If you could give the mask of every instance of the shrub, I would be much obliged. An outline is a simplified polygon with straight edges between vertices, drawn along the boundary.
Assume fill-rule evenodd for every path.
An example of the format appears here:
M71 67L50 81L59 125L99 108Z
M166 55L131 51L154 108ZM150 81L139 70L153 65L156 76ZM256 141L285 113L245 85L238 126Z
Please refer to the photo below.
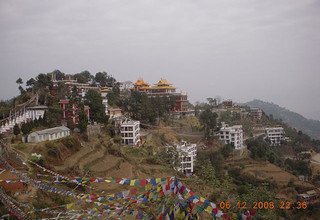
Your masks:
M62 144L66 146L68 149L72 149L77 148L81 145L78 139L76 139L72 137L67 137L63 139L62 140Z

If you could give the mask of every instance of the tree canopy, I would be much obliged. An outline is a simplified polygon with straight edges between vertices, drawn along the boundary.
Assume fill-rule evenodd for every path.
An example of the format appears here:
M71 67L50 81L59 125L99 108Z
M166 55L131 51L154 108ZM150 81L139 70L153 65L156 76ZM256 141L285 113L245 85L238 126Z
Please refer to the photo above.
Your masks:
M205 137L208 138L212 136L213 130L215 128L216 124L216 120L218 116L217 114L212 112L208 107L207 109L200 113L200 122L203 126L205 131Z
M105 123L109 120L108 119L105 113L105 107L102 103L102 98L100 94L96 91L94 90L90 90L86 93L85 100L85 104L87 104L90 108L90 119L91 121L95 121L101 123Z

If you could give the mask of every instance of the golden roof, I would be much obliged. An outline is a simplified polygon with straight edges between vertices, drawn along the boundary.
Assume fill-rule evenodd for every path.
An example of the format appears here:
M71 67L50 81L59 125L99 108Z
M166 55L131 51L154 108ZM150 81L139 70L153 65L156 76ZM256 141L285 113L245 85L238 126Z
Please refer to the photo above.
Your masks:
M153 86L147 89L153 90L151 89L177 89L175 87L168 85L164 85L160 86L156 85L157 86Z
M111 89L107 87L101 87L100 90L102 92L107 92L111 91Z
M166 79L162 78L158 81L157 85L156 83L155 85L161 86L164 85L162 86L167 85L172 85L172 83L168 82Z
M145 82L142 78L139 78L135 83L136 86L149 86L149 84Z

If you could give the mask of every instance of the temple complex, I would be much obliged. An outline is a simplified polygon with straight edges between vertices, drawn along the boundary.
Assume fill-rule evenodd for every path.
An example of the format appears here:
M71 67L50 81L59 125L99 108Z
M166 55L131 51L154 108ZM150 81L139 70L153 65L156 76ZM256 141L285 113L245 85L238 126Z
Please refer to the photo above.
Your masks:
M146 82L141 78L134 83L134 90L137 91L146 93L149 97L160 96L171 96L175 97L176 102L174 107L171 111L173 115L181 116L194 114L194 111L190 110L188 107L188 103L187 93L183 92L177 92L176 87L174 87L172 83L171 83L165 79L161 78L156 84L152 85L151 85Z

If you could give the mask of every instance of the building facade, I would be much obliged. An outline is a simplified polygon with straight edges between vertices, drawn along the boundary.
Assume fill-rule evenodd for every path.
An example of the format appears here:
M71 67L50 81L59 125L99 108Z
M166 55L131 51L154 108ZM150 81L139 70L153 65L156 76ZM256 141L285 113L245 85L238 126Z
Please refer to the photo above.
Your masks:
M186 174L192 174L194 171L194 165L196 160L197 152L197 145L188 143L185 141L181 141L181 143L177 145L176 144L176 149L179 155L181 163L181 166L177 169L180 170Z
M105 112L107 116L108 114L108 96L107 98L108 93L112 90L108 87L103 87L100 89L100 93L102 98L102 103L105 107Z
M222 127L221 127L219 135L219 139L225 144L231 144L236 148L234 149L239 149L243 148L243 132L242 125L240 125L228 126L227 124L223 123L222 122Z
M233 101L230 99L226 100L225 99L222 103L223 107L226 108L232 108L233 106Z
M80 109L77 103L73 102L72 104L69 99L59 100L59 104L62 111L62 119L64 124L70 120L75 124L79 124L79 117ZM90 107L85 105L84 108L84 112L88 119L89 121L90 115Z
M135 146L137 146L140 142L140 123L139 121L129 120L125 120L121 123L120 128L120 132L122 139L122 143L126 145Z
M181 142L172 146L166 146L167 152L169 152L169 149L175 149L177 155L171 155L174 159L173 164L174 162L175 169L182 172L187 175L191 175L194 171L194 167L196 159L197 153L197 145L188 143L185 141L181 141Z
M27 140L30 143L36 143L44 141L48 141L55 140L66 137L70 135L70 129L64 126L59 126L61 127L56 127L43 130L34 132L28 135Z
M285 133L283 127L272 127L268 128L265 128L265 139L269 140L271 144L271 146L277 146L281 145L281 142L285 140Z
M259 108L250 108L250 114L253 118L257 119L261 119L262 115L263 115L263 111Z
M121 117L123 114L122 115L122 110L119 108L110 108L112 107L108 108L107 115L109 115L110 119Z

